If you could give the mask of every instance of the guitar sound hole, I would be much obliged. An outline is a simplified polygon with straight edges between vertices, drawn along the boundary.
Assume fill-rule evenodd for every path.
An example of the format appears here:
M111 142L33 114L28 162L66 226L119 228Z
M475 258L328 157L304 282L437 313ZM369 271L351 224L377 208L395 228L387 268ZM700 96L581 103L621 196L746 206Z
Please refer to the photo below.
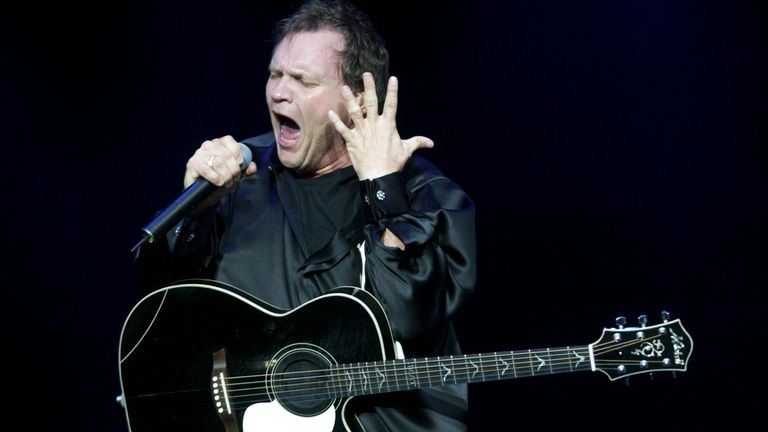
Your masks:
M281 405L294 414L302 416L315 416L325 411L333 402L330 395L332 388L329 375L330 360L322 354L309 348L294 348L286 352L279 358L271 374L272 391Z

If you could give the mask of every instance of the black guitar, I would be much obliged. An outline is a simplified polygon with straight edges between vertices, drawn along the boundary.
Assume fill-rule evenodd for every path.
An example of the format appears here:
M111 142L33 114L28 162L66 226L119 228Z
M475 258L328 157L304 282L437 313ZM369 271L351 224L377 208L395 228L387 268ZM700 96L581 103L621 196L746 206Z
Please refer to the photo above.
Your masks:
M166 431L355 431L360 425L349 404L352 397L436 386L517 378L558 373L601 370L612 380L631 375L655 371L685 371L694 344L679 320L635 328L604 329L601 338L590 345L414 359L396 359L391 329L380 304L372 295L358 288L340 288L289 311L275 308L236 288L214 281L190 281L158 290L142 299L129 314L121 335L119 354L122 400L131 432Z

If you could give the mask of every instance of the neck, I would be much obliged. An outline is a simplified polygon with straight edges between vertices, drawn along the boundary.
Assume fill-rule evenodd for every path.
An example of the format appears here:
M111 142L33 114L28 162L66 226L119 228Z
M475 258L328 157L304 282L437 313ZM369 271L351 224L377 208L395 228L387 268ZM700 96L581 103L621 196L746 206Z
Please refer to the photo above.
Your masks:
M587 346L500 352L415 359L391 360L333 366L329 371L331 379L328 391L337 396L353 396L367 394L380 393L446 385L501 380L569 372L586 371L591 369L591 355Z

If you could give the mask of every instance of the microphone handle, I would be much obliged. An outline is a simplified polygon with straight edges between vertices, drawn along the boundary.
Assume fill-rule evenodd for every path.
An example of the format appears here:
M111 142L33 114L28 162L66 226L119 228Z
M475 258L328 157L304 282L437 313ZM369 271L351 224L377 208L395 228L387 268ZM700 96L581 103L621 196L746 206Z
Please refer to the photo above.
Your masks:
M159 214L147 225L142 230L151 243L156 237L164 234L184 218L189 210L193 208L199 204L213 192L218 186L202 178L198 178L195 182L185 189L179 197Z

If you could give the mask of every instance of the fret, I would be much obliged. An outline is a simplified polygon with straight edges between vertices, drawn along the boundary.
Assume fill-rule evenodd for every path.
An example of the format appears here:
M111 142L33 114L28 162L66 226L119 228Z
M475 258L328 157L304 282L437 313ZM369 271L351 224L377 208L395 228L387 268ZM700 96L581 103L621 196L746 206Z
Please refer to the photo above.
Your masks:
M549 348L547 348L547 353L549 364L550 373L552 374L554 373L553 368L552 362L551 353Z
M428 363L426 365L431 365L434 373L434 379L432 378L432 374L430 373L430 377L429 381L433 387L443 385L443 368L440 367L440 356L438 356L433 360L426 358L423 360ZM429 366L426 367L429 368Z
M353 395L358 395L359 383L358 373L359 369L359 361L356 365L353 363L350 367L350 377L352 381L352 387Z
M347 387L346 388L346 392L349 396L354 395L354 384L352 376L350 371L348 367L346 367L344 371L344 375L346 380Z
M569 371L572 372L573 372L573 366L570 353L570 348L568 345L566 348L566 356L568 360L569 364Z
M386 375L386 369L383 373L377 363L376 362L375 372L377 387L379 393L385 392L383 386L386 382L387 387L386 388L386 392L390 391L389 390L389 384ZM383 362L383 366L387 363Z
M516 364L514 357L514 351L510 351L510 353L512 364L514 378L518 378Z
M474 362L473 360L468 360L470 366L465 367L468 375L468 379L467 382L473 382L476 378L477 373L481 370L480 369L479 365ZM467 361L467 357L468 356L464 355L465 364L466 366ZM471 378L469 375L471 372Z
M378 367L378 363L373 362L369 369L369 377L370 385L372 392L381 392L381 385L382 383L380 375L380 371Z
M361 372L361 364L362 363L358 362L352 374L354 382L354 385L356 393L361 394L360 390L362 385L363 378L360 376Z
M337 387L334 370L335 366L337 369L337 366L331 365L329 369L329 379L327 384L329 391L329 398L331 399L335 399L338 397L337 394ZM331 396L331 391L333 392L333 396Z
M497 375L497 379L501 380L501 374L499 368L499 361L498 356L496 352L493 353L495 366Z
M452 364L450 368L445 364L445 360L441 360L438 355L438 367L440 383L442 385L448 384L448 380L451 375L454 375L454 382L455 380L455 376Z
M391 391L390 386L390 382L389 375L388 371L386 367L386 361L384 361L383 364L385 380L387 387L387 391L389 392Z
M506 375L511 367L514 374L514 357L511 355L508 362L505 360L503 355L502 357L497 356L497 372L499 379L506 378ZM499 361L504 367L499 371ZM516 373L514 376L516 377Z
M337 365L335 366L331 366L331 386L333 389L333 395L337 398L342 397L341 388L338 386L341 381L339 373L339 366Z
M532 376L536 375L533 367L533 360L531 355L531 351L529 348L528 352L529 364L531 371Z
M463 371L465 376L463 380L461 381L466 382L471 382L471 376L470 365L467 359L467 355L465 353L462 360L463 364L461 367Z
M420 382L426 382L426 386L430 386L431 382L429 370L429 366L426 362L422 362L422 360L418 360L414 359L414 363L416 366L416 374Z
M457 377L457 375L455 365L453 359L453 355L450 356L451 365L451 369L453 372L453 376L454 384L458 384Z
M535 376L538 372L540 375L542 367L546 366L547 362L540 356L544 355L543 351L534 352L528 349L529 353L529 359L531 363L532 376Z
M432 366L432 372L429 376L429 381L432 386L436 386L443 385L443 369L440 365L440 358L438 356L436 360L423 359L427 364ZM426 367L429 368L429 366Z
M358 395L364 395L365 393L363 388L365 380L365 377L363 373L362 363L358 362L355 369L355 373L353 373L353 377L355 377L355 383L356 391Z
M334 399L336 397L331 395L331 387L333 384L332 372L333 370L333 365L330 365L326 377L325 385L327 390L329 400L330 399Z
M483 366L482 354L478 354L478 363L481 375L482 380L485 381L484 364Z
M411 385L415 388L418 388L419 384L418 375L418 366L416 362L416 359L414 357L412 364L409 371L408 380L409 385Z
M400 389L400 385L398 376L397 372L397 368L396 361L398 360L392 360L392 364L393 368L392 370L394 377L394 381L396 385L397 390L399 391Z
M579 348L568 348L568 352L567 355L569 360L569 364L571 364L571 371L579 370L581 364L587 365L588 363L586 360L589 354L584 352L581 354L576 350L579 349L583 350L583 347ZM573 360L576 360L575 366L573 363Z
M379 388L380 378L378 372L377 374L378 368L375 362L373 362L368 366L369 382L369 386L371 390L371 393L380 392Z

